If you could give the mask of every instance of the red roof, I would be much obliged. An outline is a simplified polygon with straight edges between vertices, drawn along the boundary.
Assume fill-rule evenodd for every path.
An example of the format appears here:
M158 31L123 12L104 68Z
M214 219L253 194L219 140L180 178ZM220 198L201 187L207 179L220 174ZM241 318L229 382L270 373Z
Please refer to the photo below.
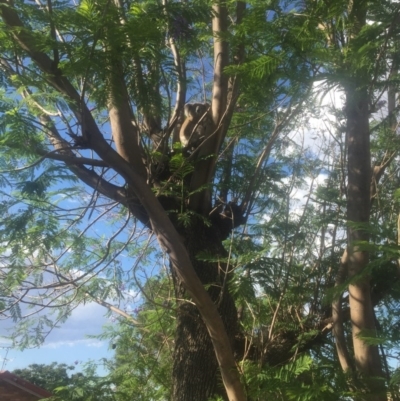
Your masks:
M52 394L46 390L31 383L27 381L8 371L0 371L0 381L3 381L13 385L23 390L24 391L32 394L39 397L46 398L52 396Z

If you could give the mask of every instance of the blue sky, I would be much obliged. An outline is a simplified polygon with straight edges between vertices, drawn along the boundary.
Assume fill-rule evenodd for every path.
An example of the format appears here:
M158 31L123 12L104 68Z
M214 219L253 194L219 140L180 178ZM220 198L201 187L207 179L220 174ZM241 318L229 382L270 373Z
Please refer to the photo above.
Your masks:
M76 366L75 371L79 370L82 364L90 360L98 361L102 358L110 358L113 354L108 342L86 337L92 335L101 334L103 325L112 323L110 318L105 317L107 310L103 307L94 303L84 304L75 309L70 318L61 327L54 329L40 348L28 349L21 351L9 348L10 342L2 336L7 335L7 329L12 328L12 321L0 321L0 370L7 370L11 371L18 368L24 368L33 363L44 364L48 364L54 362L71 364ZM99 361L99 374L105 373Z

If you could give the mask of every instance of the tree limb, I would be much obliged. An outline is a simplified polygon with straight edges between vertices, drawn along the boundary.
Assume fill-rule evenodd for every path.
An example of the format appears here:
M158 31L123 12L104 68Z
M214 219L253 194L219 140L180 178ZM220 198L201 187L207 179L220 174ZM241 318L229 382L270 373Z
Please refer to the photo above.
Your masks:
M354 365L351 359L346 342L345 334L343 324L342 293L339 294L335 294L335 298L332 304L332 329L335 339L335 343L339 361L344 372L354 372ZM346 281L347 263L347 251L345 251L341 259L338 273L336 278L335 287L342 285Z
M221 1L217 1L213 7L214 15L212 21L212 26L214 38L214 67L213 96L211 106L211 112L213 124L212 134L199 149L197 164L191 180L190 190L193 194L190 199L190 208L198 213L207 216L211 209L211 187L212 178L215 172L216 163L221 146L226 135L237 99L237 85L233 85L229 94L229 78L224 72L225 68L229 65L229 45L226 37L228 30L228 11L225 2ZM206 185L208 186L204 191L198 191L198 189Z

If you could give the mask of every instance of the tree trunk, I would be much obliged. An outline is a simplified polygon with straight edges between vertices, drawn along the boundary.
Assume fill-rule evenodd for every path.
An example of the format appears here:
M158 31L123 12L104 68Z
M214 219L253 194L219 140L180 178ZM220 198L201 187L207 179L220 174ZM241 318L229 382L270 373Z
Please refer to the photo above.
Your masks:
M376 337L376 332L374 314L371 298L370 279L364 271L369 261L368 252L362 248L362 243L367 244L369 240L368 226L369 222L370 208L371 163L370 150L369 111L368 91L360 89L361 85L355 85L351 89L347 89L346 94L347 137L348 149L348 185L347 202L348 238L348 276L353 280L349 288L349 300L355 363L357 371L365 381L363 387L367 389L365 395L361 398L366 400L381 401L386 400L386 396L381 363L377 345L369 345L362 337Z
M175 339L172 398L173 401L207 401L210 397L218 395L226 399L226 393L223 387L214 350L206 327L195 305L184 300L186 298L185 291L178 277L174 277L176 297L179 301L177 317L177 329ZM202 221L197 221L190 227L180 230L183 237L193 265L197 274L213 300L217 304L233 348L235 336L238 331L236 308L232 298L229 294L226 281L226 253L218 232L218 227L205 227ZM200 258L212 258L212 261L199 260ZM225 259L219 263L218 258Z

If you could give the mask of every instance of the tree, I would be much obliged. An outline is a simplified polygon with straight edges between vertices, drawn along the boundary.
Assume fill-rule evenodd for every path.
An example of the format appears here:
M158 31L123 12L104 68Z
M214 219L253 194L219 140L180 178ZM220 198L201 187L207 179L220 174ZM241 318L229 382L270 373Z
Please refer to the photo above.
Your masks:
M125 319L122 319L115 324L109 325L101 336L101 339L109 339L115 351L115 357L109 363L109 379L114 384L118 401L127 401L131 399L133 393L138 401L151 399L158 400L166 400L170 398L174 348L174 335L176 328L175 320L171 311L175 306L169 294L173 289L164 277L159 279L153 278L147 281L143 290L147 297L137 312L137 319L140 326L135 326Z
M74 370L74 366L69 366L63 363L59 364L55 362L48 365L40 364L30 364L27 368L14 370L13 373L22 378L34 384L51 392L53 392L55 388L68 385L71 383L71 379L68 373L69 370Z
M333 305L334 331L339 359L343 370L369 379L366 387L369 394L368 399L386 400L386 392L383 380L383 372L377 343L372 340L376 338L376 320L371 295L370 276L368 272L371 204L376 196L377 186L394 153L386 155L372 163L370 147L371 140L370 123L371 116L384 93L388 94L387 111L387 119L392 122L387 128L389 136L394 134L396 130L393 95L395 96L389 79L396 70L397 61L391 59L389 42L396 40L390 27L393 22L392 18L379 17L373 12L368 14L368 2L350 3L345 16L342 11L341 18L335 9L326 6L325 12L336 15L335 21L321 23L321 28L327 37L328 43L336 54L340 55L338 62L334 67L331 79L340 84L345 96L344 112L347 152L347 185L346 189L347 207L347 247L341 259L341 267L338 273L337 284L341 284L347 276L348 283L350 318L352 330L354 361L350 358L343 334L343 322L340 298ZM338 30L337 20L344 17L345 30ZM377 41L367 49L369 40L377 35ZM385 12L394 6L387 3ZM371 17L371 25L367 22ZM386 62L390 65L388 70ZM384 63L381 56L385 58Z
M36 327L23 318L15 335L25 342L31 332L39 342L54 322L39 312L46 307L56 307L56 322L63 321L79 302L96 301L141 328L140 320L117 304L124 297L123 283L145 290L145 284L135 275L139 264L151 265L164 257L154 252L153 243L142 236L145 228L155 235L162 251L168 256L168 268L176 321L172 374L172 399L182 401L221 396L231 400L245 400L246 362L258 361L260 368L284 364L302 352L306 352L327 340L327 325L332 325L342 370L354 375L348 386L358 398L386 399L371 291L370 246L381 246L378 236L372 242L370 225L378 183L397 155L394 151L378 160L371 175L370 117L384 93L389 93L384 142L377 134L377 158L395 133L396 53L398 7L394 4L358 1L331 4L323 1L286 4L258 2L198 2L136 1L118 2L82 0L77 6L55 2L31 4L0 0L2 24L1 73L6 90L1 98L4 189L2 243L4 258L0 291L2 308L17 320L26 312L24 304L33 306L39 314ZM324 144L322 152L336 151L337 157L317 157L291 141L289 134L296 124L306 125L301 117L315 92L314 82L324 81L323 92L335 87L345 95L345 109L335 111L345 122L346 141L342 139L343 126L333 133L335 145ZM185 125L184 108L188 99L211 106L190 125L203 142L185 148L179 142L180 128ZM291 212L292 189L302 187L311 181L301 216ZM345 339L346 322L341 294L348 287L353 346L349 347ZM327 185L316 191L314 183L321 171L327 171ZM322 300L328 289L332 291L332 311ZM133 268L121 263L119 256L128 256L135 260ZM347 245L335 238L347 227ZM73 195L81 200L79 207L68 202ZM393 252L384 251L384 258L393 263ZM326 234L331 225L334 231L329 245ZM109 220L110 228L98 225L102 218ZM314 250L316 237L321 243L318 253ZM267 296L257 296L258 285ZM70 187L77 179L83 186Z
M68 371L72 371L76 367L54 362L49 365L39 364L33 364L23 369L16 369L13 373L32 383L50 391L54 395L49 399L56 401L66 401L70 400L81 401L115 401L115 391L107 378L100 377L96 373L96 365L88 364L85 366L83 372L76 373L69 375Z
M194 270L187 251L182 242L177 230L151 188L164 186L151 170L154 158L153 151L162 150L182 110L185 99L185 70L176 47L174 33L169 33L169 46L174 53L177 77L171 83L178 86L176 110L163 130L161 94L157 86L163 83L162 69L163 55L160 45L164 46L164 35L169 24L182 23L174 21L180 8L172 4L170 12L167 5L150 4L132 9L138 13L130 23L125 16L126 10L118 4L104 4L107 10L106 15L101 12L101 5L86 3L81 6L78 13L72 13L69 18L77 17L74 24L88 23L96 17L88 32L92 37L88 42L92 55L77 75L68 76L61 70L69 50L60 50L58 42L67 44L70 40L57 37L58 25L53 19L56 13L51 4L47 11L43 11L49 18L51 56L24 24L16 9L5 2L1 2L1 13L10 45L16 42L21 50L22 64L27 63L27 71L33 68L52 88L67 109L62 112L57 105L60 121L69 131L64 139L62 130L51 118L52 112L46 109L46 102L42 105L34 100L34 108L39 107L38 123L46 134L49 142L42 144L38 141L29 144L40 149L47 155L46 145L54 148L83 182L91 186L102 194L128 207L135 217L155 233L161 245L169 255L177 279L193 299L207 327L202 328L204 342L210 360L215 367L209 370L214 375L208 379L213 381L217 365L212 350L212 344L216 353L224 384L231 399L245 399L238 376L228 336L216 306L205 290ZM199 157L215 153L212 157L199 162L203 166L194 170L190 192L193 212L205 217L211 210L210 192L200 190L211 182L217 154L227 130L227 122L221 123L223 115L230 117L235 102L228 98L228 79L222 73L228 61L227 43L219 37L227 31L228 13L225 5L217 4L213 7L214 46L216 55L215 86L211 111L215 133L199 153ZM154 31L155 37L147 44L153 48L155 59L141 59L140 49L143 44L132 37L129 26L140 18L145 17L147 6L153 19L161 10L161 20L155 25L165 25ZM98 100L108 116L112 133L112 145L103 135L89 104L90 88L94 88L101 81L103 86ZM137 73L130 82L124 79L124 49L128 49L129 64L134 65ZM138 95L136 99L138 110L143 116L143 123L135 117L130 106L129 85ZM94 151L98 156L94 161L88 161L89 169L85 165L86 158L78 161L77 149ZM7 55L4 60L6 74L10 80L19 69L19 65L12 65ZM98 82L90 66L96 59L106 66ZM102 177L109 167L121 178L113 183ZM177 352L188 352L187 338L177 339ZM154 148L140 141L141 131L145 132L154 144ZM204 241L210 241L210 229L202 227ZM235 98L234 82L230 82L229 97ZM29 98L34 94L29 84L23 95ZM210 383L206 393L211 395L216 383ZM75 87L75 79L83 79L83 86ZM214 279L218 271L214 265L210 279ZM81 127L78 134L72 131L77 124ZM34 192L40 197L42 191L35 187ZM190 323L198 321L198 316L192 316ZM88 40L85 33L80 39L84 43ZM233 316L233 302L229 301L231 312ZM94 171L97 164L103 171ZM161 188L159 196L165 196ZM205 226L201 218L199 225ZM149 99L143 98L150 92ZM66 30L60 35L68 35ZM176 394L185 392L175 390ZM79 61L79 55L74 60Z

